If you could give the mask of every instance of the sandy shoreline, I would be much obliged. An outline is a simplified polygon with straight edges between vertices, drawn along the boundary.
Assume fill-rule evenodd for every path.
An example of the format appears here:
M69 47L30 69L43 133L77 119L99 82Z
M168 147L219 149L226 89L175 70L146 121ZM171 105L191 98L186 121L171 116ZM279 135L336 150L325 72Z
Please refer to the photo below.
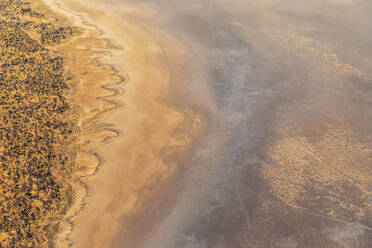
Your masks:
M75 25L84 29L84 34L65 46L61 46L60 50L66 58L76 82L76 104L80 112L80 120L82 151L78 153L77 165L81 174L76 177L76 196L75 203L66 217L66 225L62 225L62 229L58 239L57 247L65 247L69 245L76 247L110 247L110 240L115 236L119 226L120 217L136 212L136 207L147 192L146 188L153 184L162 185L176 168L171 163L163 164L164 153L169 155L182 152L190 141L190 137L187 133L197 124L190 123L196 114L173 107L167 98L171 77L165 56L159 42L166 43L170 46L179 47L179 55L184 52L182 46L159 32L158 37L154 37L155 29L150 35L142 26L123 21L119 22L103 12L99 13L84 2L67 1L57 4L53 1L48 1L48 5L55 11L69 16ZM145 8L134 9L126 8L130 11L147 13ZM104 165L97 169L100 164Z

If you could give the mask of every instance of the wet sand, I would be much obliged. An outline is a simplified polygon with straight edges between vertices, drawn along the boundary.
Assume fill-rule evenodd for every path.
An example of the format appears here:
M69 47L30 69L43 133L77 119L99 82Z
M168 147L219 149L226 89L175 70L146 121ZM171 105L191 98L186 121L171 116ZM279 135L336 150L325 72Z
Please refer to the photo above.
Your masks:
M119 93L110 99L124 106L113 109L97 119L104 131L98 133L96 125L89 129L83 126L83 137L91 141L85 150L98 152L103 164L95 175L87 177L83 182L91 187L85 208L75 219L71 239L75 247L153 247L157 248L210 247L367 247L371 240L371 170L372 146L371 77L372 37L368 31L372 24L369 13L372 7L368 1L269 1L192 1L183 2L167 0L152 1L140 0L81 1L63 0L57 9L64 9L102 31L102 37L112 39L112 47L104 51L112 54L100 60L111 65L126 80L115 90ZM92 91L88 78L82 82L81 99L90 99L86 113L95 113L98 92ZM87 163L83 155L80 164Z

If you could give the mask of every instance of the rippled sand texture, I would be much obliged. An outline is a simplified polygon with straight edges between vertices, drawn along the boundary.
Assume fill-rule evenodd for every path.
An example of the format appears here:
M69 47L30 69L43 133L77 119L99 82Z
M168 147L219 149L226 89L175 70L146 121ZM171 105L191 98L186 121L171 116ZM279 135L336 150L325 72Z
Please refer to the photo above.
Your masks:
M327 216L352 221L361 221L365 219L372 207L368 199L371 194L369 187L371 176L368 169L372 162L372 150L360 142L349 126L338 122L330 124L315 123L317 132L322 133L317 137L305 132L299 133L287 129L279 132L278 136L269 148L268 154L274 164L263 167L263 176L269 181L276 195L290 206L297 208L303 208L321 213Z

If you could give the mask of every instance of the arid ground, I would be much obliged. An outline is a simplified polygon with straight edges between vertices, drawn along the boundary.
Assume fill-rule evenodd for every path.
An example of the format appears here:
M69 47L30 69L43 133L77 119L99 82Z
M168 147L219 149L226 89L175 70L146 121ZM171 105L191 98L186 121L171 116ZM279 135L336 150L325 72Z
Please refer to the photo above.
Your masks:
M125 105L122 111L112 114L109 121L123 132L123 136L102 149L106 164L97 178L92 180L93 189L91 205L77 223L74 239L78 247L152 247L156 248L217 247L370 247L372 234L371 201L372 131L371 41L372 7L370 1L332 0L324 1L264 0L177 1L173 0L144 1L69 1L65 4L94 24L122 47L124 56L116 60L129 77L121 98Z
M51 153L67 157L70 169L62 174L55 159L47 176L55 179L57 187L57 200L50 203L41 197L46 209L41 222L18 226L35 228L41 225L46 234L41 235L32 228L25 244L43 244L39 247L119 248L368 248L372 245L372 2L367 0L91 0L45 0L44 5L35 5L36 13L55 13L49 17L40 17L27 36L41 44L63 60L63 72L50 65L69 87L64 91L43 92L56 97L70 106L65 115L56 115L71 129L64 146L57 140ZM40 36L43 31L58 34L66 29L72 32L52 46ZM13 236L3 230L9 230L18 235L16 218L11 229L0 229L0 241L9 246ZM66 23L63 30L42 28L46 20L57 26ZM30 11L22 7L18 15L23 14ZM36 242L33 236L44 238ZM59 204L65 208L57 212Z

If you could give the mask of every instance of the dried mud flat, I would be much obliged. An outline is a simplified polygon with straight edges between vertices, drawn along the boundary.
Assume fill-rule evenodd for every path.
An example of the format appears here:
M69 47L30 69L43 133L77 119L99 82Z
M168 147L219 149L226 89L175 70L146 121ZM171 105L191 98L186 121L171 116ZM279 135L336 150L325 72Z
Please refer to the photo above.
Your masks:
M199 114L203 124L195 136L189 133L190 141L184 150L165 149L161 156L164 166L146 187L138 187L143 181L131 175L131 166L155 164L153 160L136 160L136 153L127 146L121 148L124 170L112 169L131 176L122 178L129 183L112 183L120 189L114 198L107 197L105 181L95 180L97 202L108 202L86 212L78 226L75 238L80 247L154 247L158 248L211 247L369 247L371 240L371 87L371 50L369 29L372 23L369 14L371 7L368 1L270 1L239 0L200 1L192 0L185 2L166 0L94 0L74 4L70 1L68 6L82 14L119 43L141 50L149 45L143 40L152 41L160 48L157 52L161 60L153 64L169 73L169 102L180 109L187 109ZM151 81L152 77L139 70L128 73L130 79L125 88L130 95L132 75L143 75ZM152 128L148 135L160 134L158 130ZM152 49L145 49L146 54L156 54ZM128 189L132 189L138 195L132 197ZM138 45L126 42L134 38ZM133 30L144 35L133 35ZM134 205L131 197L139 200ZM142 142L152 142L151 137ZM166 170L170 164L174 170Z
M1 58L0 64L1 158L0 233L1 247L53 247L208 248L263 247L294 248L299 247L370 248L372 237L372 174L371 35L367 32L372 25L370 2L362 0L264 1L247 0L187 1L109 0L15 1L1 0L0 36Z

